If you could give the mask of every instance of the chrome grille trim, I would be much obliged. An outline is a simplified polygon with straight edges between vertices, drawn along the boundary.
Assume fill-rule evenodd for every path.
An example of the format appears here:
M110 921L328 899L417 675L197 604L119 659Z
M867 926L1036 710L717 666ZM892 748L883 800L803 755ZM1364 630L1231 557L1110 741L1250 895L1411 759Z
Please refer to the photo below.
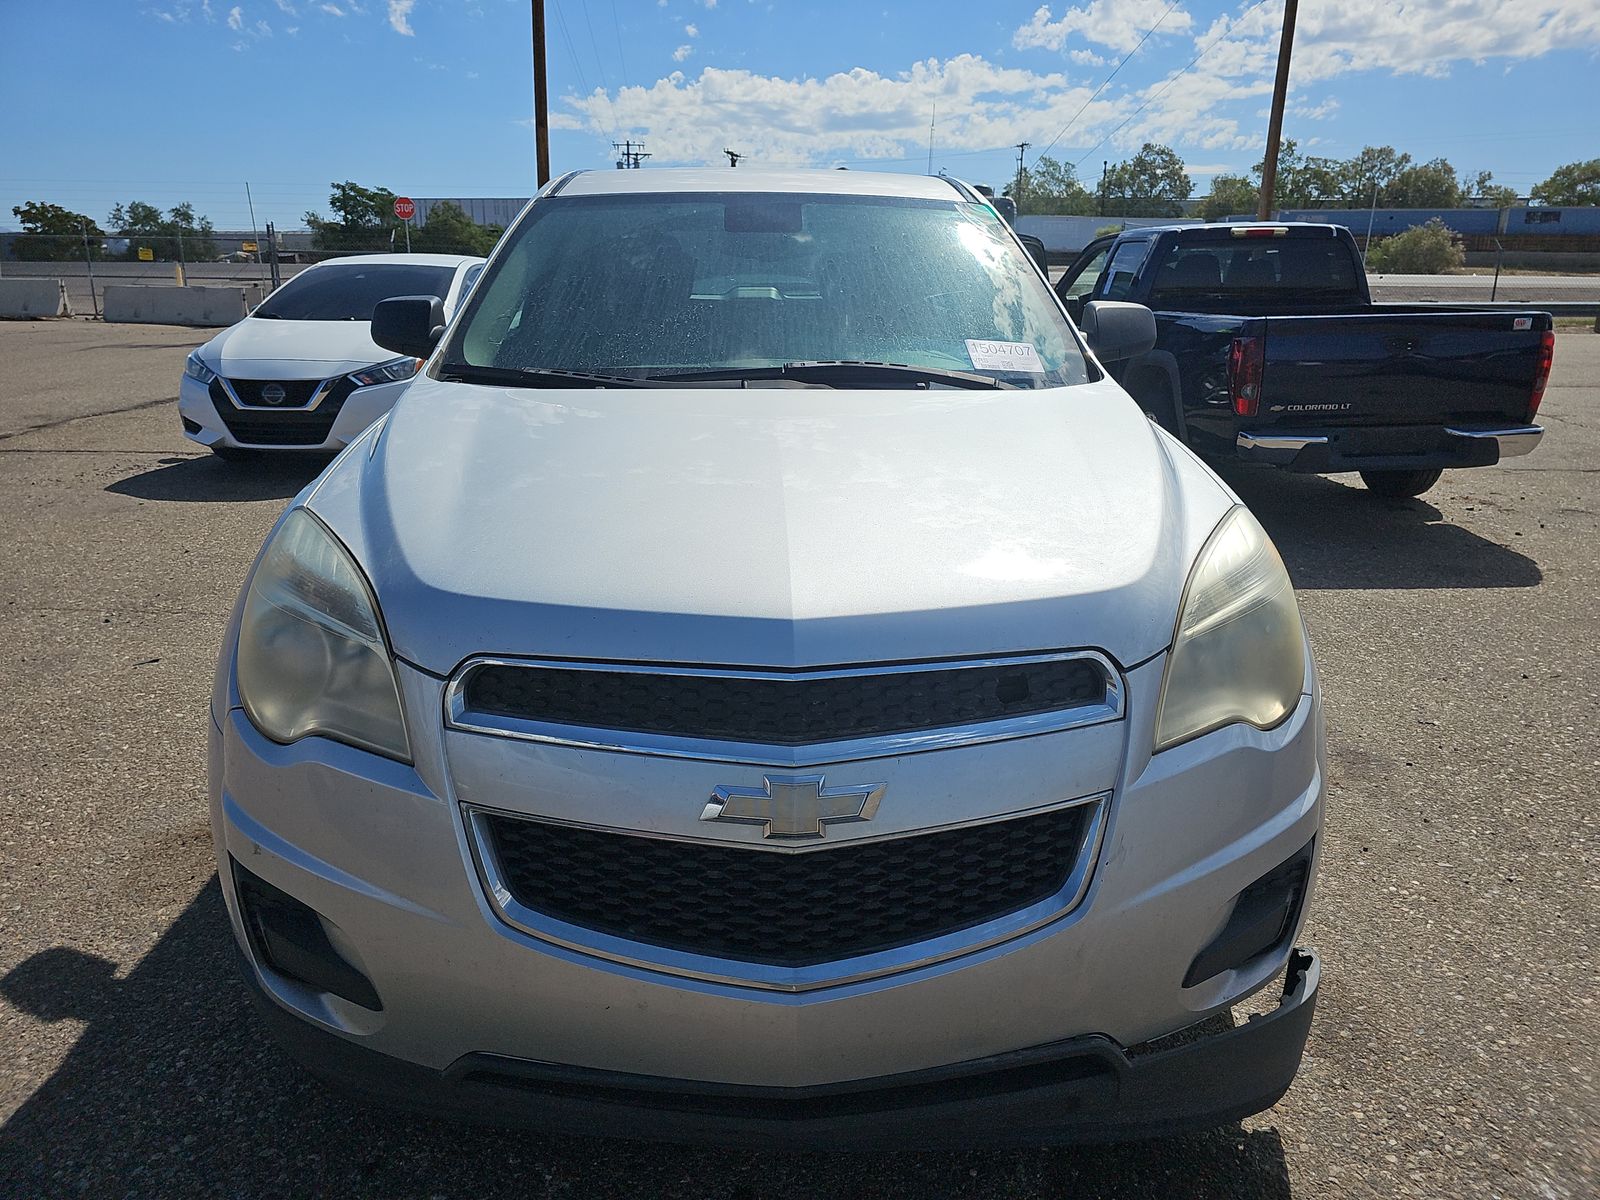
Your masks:
M890 756L1040 735L1121 720L1125 710L1125 690L1120 672L1108 657L1096 651L1079 650L952 661L927 661L787 671L660 664L608 663L532 658L476 657L461 664L444 691L444 725L454 730L540 743L625 753L775 767L801 767ZM772 681L804 681L905 673L1003 667L1084 659L1098 664L1107 686L1101 703L966 724L798 745L774 745L541 722L470 709L466 699L467 684L475 671L485 667L519 667Z

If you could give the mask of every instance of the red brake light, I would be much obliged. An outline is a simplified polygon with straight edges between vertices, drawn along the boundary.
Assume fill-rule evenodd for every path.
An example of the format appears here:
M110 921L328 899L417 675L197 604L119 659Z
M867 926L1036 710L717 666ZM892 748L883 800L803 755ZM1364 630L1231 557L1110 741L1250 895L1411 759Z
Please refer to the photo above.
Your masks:
M1237 415L1253 417L1258 413L1264 370L1264 338L1256 336L1244 336L1232 340L1229 357L1229 387L1233 409Z
M1555 338L1553 330L1548 330L1543 333L1529 402L1528 419L1531 421L1538 411L1549 377L1553 361Z

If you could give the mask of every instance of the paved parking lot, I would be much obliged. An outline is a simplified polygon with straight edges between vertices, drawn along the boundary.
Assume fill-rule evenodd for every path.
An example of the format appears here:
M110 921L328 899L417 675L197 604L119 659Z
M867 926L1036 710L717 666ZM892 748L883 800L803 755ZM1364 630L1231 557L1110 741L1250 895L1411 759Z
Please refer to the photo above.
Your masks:
M206 335L188 330L61 322L0 325L0 742L5 749L0 833L0 1196L217 1195L843 1197L1593 1197L1600 1188L1595 950L1600 924L1596 847L1600 698L1600 335L1561 334L1546 410L1547 444L1504 468L1454 473L1422 501L1378 502L1347 480L1233 472L1229 477L1280 544L1299 588L1327 689L1332 786L1323 870L1306 940L1324 955L1324 988L1305 1066L1288 1098L1243 1126L1137 1146L896 1156L763 1155L469 1130L349 1105L304 1080L263 1037L230 965L230 940L212 867L203 783L207 690L221 624L264 531L319 464L298 462L239 469L197 453L180 438L174 400L183 355Z

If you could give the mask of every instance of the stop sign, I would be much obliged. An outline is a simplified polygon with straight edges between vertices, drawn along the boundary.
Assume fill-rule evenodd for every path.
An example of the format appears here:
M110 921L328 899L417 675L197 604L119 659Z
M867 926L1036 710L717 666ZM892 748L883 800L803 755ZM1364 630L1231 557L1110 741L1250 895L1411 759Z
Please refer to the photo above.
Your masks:
M402 220L408 221L412 219L416 211L414 202L408 197L402 197L395 198L393 207L395 215Z

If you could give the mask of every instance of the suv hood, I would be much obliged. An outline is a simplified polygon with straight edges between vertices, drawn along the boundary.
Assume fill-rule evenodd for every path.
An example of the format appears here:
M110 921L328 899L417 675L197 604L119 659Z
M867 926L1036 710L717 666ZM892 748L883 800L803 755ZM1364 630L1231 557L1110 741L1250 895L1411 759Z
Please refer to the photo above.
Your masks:
M227 378L278 379L325 378L395 358L394 353L378 346L371 340L369 321L307 321L268 319L250 317L223 331L199 349L199 355L206 364Z
M387 418L331 467L306 502L348 545L371 578L397 655L441 675L474 654L795 667L1096 647L1127 666L1167 647L1190 563L1234 498L1212 473L1161 433L1111 381L1052 390L1001 392L763 388L516 390L435 382L421 377Z

